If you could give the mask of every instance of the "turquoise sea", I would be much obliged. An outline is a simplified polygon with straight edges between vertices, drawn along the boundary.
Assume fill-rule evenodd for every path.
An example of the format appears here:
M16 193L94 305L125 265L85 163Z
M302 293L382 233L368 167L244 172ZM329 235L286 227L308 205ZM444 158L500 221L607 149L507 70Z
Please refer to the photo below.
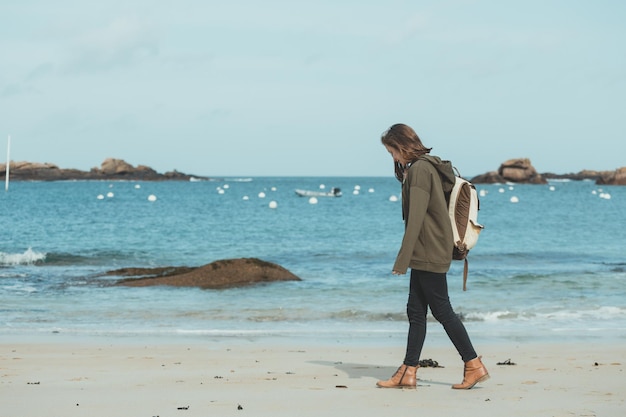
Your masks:
M409 276L392 276L390 272L403 233L399 183L393 178L254 177L192 182L12 182L9 191L0 194L0 335L37 336L63 334L91 336L209 337L349 338L367 341L391 340L403 344L407 327L405 312ZM475 249L470 252L468 291L462 292L462 262L455 261L448 276L451 301L475 341L580 340L626 341L626 187L600 187L589 181L562 182L539 185L478 185L481 196L479 220L486 226ZM282 265L303 280L221 290L163 287L133 288L110 286L116 278L101 275L106 271L124 267L200 266L219 259L255 257ZM344 195L338 198L319 198L316 204L294 193L297 188L316 190L340 186ZM433 321L428 334L443 334L441 327Z

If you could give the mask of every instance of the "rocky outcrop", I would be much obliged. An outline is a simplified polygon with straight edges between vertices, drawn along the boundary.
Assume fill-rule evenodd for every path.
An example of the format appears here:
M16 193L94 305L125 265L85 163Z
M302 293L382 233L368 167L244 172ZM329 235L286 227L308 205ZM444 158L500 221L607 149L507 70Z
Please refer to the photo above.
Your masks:
M622 167L612 172L606 172L602 173L598 179L596 180L596 184L601 185L626 185L626 167Z
M470 181L475 184L493 184L502 183L506 182L498 173L497 171L492 171L473 177Z
M111 158L106 158L103 162L99 171L106 175L123 175L135 172L135 171L140 170L145 171L142 166L136 168L129 164L123 160ZM93 169L97 171L97 167Z
M63 169L54 164L49 163L27 162L22 161L14 162L12 160L10 167L10 181L17 181L24 180L43 181L76 180L133 180L154 181L175 180L188 181L192 178L201 179L209 179L205 177L198 176L181 173L177 171L172 171L162 174L149 167L142 165L135 167L121 159L106 158L99 168L95 167L88 171L83 171L75 169ZM3 180L6 176L6 164L0 164L0 176Z
M147 286L156 286L161 285L166 286L197 287L205 289L216 289L245 286L260 283L279 281L300 281L300 278L281 266L255 258L241 258L216 261L201 267L128 268L110 271L105 275L120 276L130 276L133 277L120 280L114 285L138 287Z
M542 176L548 180L553 179L566 179L578 181L587 180L591 180L595 181L604 175L610 173L610 171L583 170L577 173L555 174L557 173L542 173Z
M606 171L584 170L577 173L560 174L550 173L539 174L527 158L510 159L503 163L498 170L479 175L470 180L476 184L487 184L513 182L513 183L544 184L550 179L589 180L593 180L599 185L626 185L626 167L619 168L614 171Z
M543 184L547 183L546 179L541 176L532 165L528 158L519 158L517 159L511 159L505 162L499 167L498 171L494 171L472 178L472 183L503 183L508 182L534 184Z

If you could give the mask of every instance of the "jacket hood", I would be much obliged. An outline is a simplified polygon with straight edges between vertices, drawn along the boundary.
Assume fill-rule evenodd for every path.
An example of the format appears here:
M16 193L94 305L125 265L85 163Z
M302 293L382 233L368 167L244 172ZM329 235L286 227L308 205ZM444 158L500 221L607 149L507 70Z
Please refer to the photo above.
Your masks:
M440 175L442 182L444 192L449 193L452 189L456 181L453 167L451 162L446 160L441 160L439 157L431 155L424 155L419 158L420 159L426 160L433 165Z

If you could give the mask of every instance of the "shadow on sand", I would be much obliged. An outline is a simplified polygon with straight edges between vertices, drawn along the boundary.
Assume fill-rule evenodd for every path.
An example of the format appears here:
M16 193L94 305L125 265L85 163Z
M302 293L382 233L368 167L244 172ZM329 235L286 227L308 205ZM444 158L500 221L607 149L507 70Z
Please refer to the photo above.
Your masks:
M383 366L370 364L347 363L343 362L317 361L311 361L308 363L324 366L332 367L345 374L351 379L369 378L373 378L377 380L385 380L391 377L397 369L396 367ZM451 386L450 382L435 381L431 379L420 378L418 371L418 385L426 386L431 385L444 385Z

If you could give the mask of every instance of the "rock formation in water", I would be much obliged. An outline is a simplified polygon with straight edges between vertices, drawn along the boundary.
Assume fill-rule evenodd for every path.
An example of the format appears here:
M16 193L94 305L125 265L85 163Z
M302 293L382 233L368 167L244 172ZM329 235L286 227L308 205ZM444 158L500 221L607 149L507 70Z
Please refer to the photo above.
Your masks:
M59 168L57 165L49 163L27 162L11 162L9 173L11 181L29 180L34 181L90 180L131 180L154 181L177 180L188 181L192 178L201 179L209 179L204 177L181 173L175 170L162 174L147 166L141 165L135 167L121 159L108 158L103 161L100 168L95 167L88 171L83 171L75 169L69 169ZM6 178L6 164L0 164L0 177Z
M215 289L245 286L260 283L265 283L279 281L300 281L301 279L286 269L278 265L255 258L241 258L235 259L219 260L200 267L172 267L150 268L127 268L110 271L105 275L133 277L119 280L115 285L139 287L144 286L155 286L159 285L170 286L198 287L205 289Z
M476 184L483 184L504 183L509 182L527 184L544 184L550 179L591 180L595 181L599 185L626 185L626 167L616 169L615 171L605 171L583 170L577 173L562 174L548 173L539 174L528 158L515 158L502 163L497 171L491 171L472 178L471 181Z
M494 171L472 178L472 182L477 183L503 183L508 182L534 184L544 184L548 181L540 175L532 165L528 158L518 158L516 159L511 159L501 164L498 170Z

